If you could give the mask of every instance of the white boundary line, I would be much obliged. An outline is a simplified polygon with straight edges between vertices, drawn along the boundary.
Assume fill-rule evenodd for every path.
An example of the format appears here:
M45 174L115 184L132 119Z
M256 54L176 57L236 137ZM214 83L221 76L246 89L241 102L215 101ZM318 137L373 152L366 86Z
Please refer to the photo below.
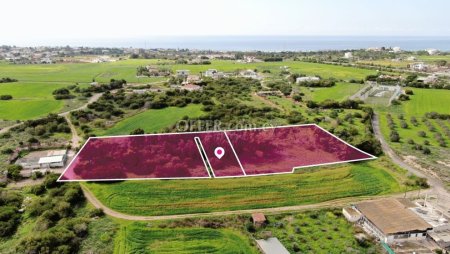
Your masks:
M91 139L96 138L94 137L89 137L87 141L85 143L80 149L58 179L57 182L95 182L112 181L116 181L137 180L181 180L192 179L190 180L199 179L208 179L212 178L207 169L208 168L205 168L208 174L208 177L175 177L153 178L124 178L104 179L106 178L100 179L77 179L65 180L61 180L61 178L69 168L70 166L75 160L78 157L82 150L87 144ZM204 164L204 162L202 156L201 158ZM197 148L199 148L197 145L196 143ZM195 139L194 142L195 144Z
M199 137L194 137L194 142L195 142L198 149L200 156L201 157L203 162L205 166L205 170L206 170L209 176L209 178L213 178L212 177L208 169L208 167L204 158L203 159L202 150L204 153L204 150ZM196 142L197 140L199 143ZM209 160L208 163L209 165Z
M377 157L370 154L366 152L361 150L362 149L357 148L350 144L346 142L340 138L333 134L328 131L320 126L316 124L315 125L315 126L337 139L343 143L353 148L358 151L363 153L369 156L370 157L372 157L372 159L376 159Z
M208 164L210 168L214 178L216 178L214 171L209 161L208 155L207 155L205 150L203 146L200 138L198 137L194 137L194 139L196 139L199 143L200 147L199 149L200 155L205 164L205 167L208 172L211 178L211 176L209 172L208 168L204 159L203 158L201 151L203 151L205 155L207 163Z
M226 132L227 131L223 131L224 134L233 152L240 167L244 175L244 176L248 176L247 175L243 167L235 150L232 143L231 142Z
M57 180L57 182L73 181L75 180L61 180L62 176L64 175L71 165L76 159L79 155L82 150L87 144L90 140L91 138L90 136L80 149L75 155L72 159L68 166L67 166L63 172Z
M298 127L315 126L338 140L354 149L367 155L372 158L357 159L355 160L342 161L310 165L297 167L293 167L291 172L270 173L256 174L251 174L247 175L244 170L245 175L216 177L212 167L209 163L208 157L202 146L201 140L199 140L202 148L205 153L207 161L210 166L214 178L234 178L245 177L262 176L284 174L294 173L296 169L328 165L348 163L351 162L363 161L376 159L377 157L361 150L348 143L316 124L300 124L296 125L275 126L267 127L263 127L242 129L213 131L182 132L170 133L151 134L129 135L106 136L98 137L90 137L80 149L66 168L56 182L81 182L104 181L115 181L138 180L177 180L190 179L188 180L212 178L207 169L209 177L181 177L159 178L130 178L108 179L88 179L66 180L61 180L61 178L78 156L86 145L91 139L115 138L130 137L152 136L167 135L190 134L226 132L246 131L270 129L283 128ZM239 165L243 168L238 158ZM238 155L235 153L236 159ZM224 135L228 138L228 135ZM230 145L232 145L230 141L229 139Z

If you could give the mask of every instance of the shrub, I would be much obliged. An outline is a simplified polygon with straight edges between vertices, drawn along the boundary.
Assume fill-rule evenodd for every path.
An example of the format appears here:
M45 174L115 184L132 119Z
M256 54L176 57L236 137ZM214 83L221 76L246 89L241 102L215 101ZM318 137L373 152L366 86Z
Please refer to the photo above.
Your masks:
M21 169L22 171L22 166L18 165L9 165L7 168L7 178L12 179L10 180L16 181L20 180L22 177L20 173Z
M400 140L400 135L395 131L391 131L390 136L390 141L393 142L399 142Z
M426 137L426 132L422 131L419 131L418 134L419 137Z
M130 132L130 135L138 135L145 134L145 131L143 129L139 128L136 129Z
M252 233L256 231L256 230L252 222L247 222L246 224L246 228L248 232Z
M13 97L10 95L0 95L0 100L11 100Z

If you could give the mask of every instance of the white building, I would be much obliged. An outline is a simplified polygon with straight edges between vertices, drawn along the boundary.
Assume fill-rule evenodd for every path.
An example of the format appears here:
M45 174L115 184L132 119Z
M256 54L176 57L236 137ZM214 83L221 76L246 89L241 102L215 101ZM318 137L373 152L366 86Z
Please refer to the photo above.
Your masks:
M419 71L426 71L428 67L427 65L422 62L417 62L419 63L414 63L410 65L410 67L412 70Z
M41 157L38 162L40 166L41 169L47 168L64 167L65 164L67 160L67 150L56 150L48 152L46 157Z
M62 155L60 155L58 156L40 157L39 162L40 168L47 168L62 167L64 166L66 161L66 157Z
M358 211L351 207L347 207L343 208L342 212L345 218L349 221L354 223L361 219L362 215Z
M344 54L344 58L349 59L353 58L353 56L352 52L347 52Z
M402 51L400 47L393 47L392 50L394 53L400 53Z
M314 81L318 81L321 79L318 77L312 76L309 76L305 77L299 77L296 79L296 83L307 82Z
M257 73L254 71L249 69L245 71L242 71L240 74L242 77L255 79L259 79L259 77Z
M206 77L210 77L214 79L217 79L222 78L226 75L222 72L220 72L215 69L209 69L205 72L204 76Z
M429 55L435 55L439 53L440 52L436 49L428 49L425 51L427 51Z

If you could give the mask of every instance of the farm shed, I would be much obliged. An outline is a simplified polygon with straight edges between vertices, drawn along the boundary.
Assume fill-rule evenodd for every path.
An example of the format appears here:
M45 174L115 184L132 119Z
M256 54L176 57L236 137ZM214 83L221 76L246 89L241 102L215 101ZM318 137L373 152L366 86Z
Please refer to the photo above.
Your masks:
M355 209L362 214L361 222L363 227L368 230L383 242L390 243L397 240L414 239L425 239L428 231L432 229L432 226L425 221L411 210L409 209L415 205L406 200L391 199L385 199L362 202L356 205L355 204Z

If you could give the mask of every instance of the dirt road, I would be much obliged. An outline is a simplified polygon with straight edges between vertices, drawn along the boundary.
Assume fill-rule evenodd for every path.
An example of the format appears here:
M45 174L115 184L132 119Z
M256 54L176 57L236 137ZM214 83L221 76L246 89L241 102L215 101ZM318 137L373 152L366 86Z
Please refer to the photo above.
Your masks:
M375 114L372 120L372 124L376 138L380 141L383 151L387 155L392 159L392 161L409 172L417 176L422 177L427 179L429 185L431 190L430 194L437 195L439 202L446 210L450 209L450 194L445 187L445 184L438 178L434 176L430 175L423 171L414 167L414 166L407 163L399 156L398 156L388 144L381 132L378 115Z
M99 201L92 193L89 189L82 185L81 185L84 195L90 203L94 205L96 208L100 208L108 215L113 217L127 220L142 221L167 220L174 219L179 219L194 218L207 217L222 216L244 214L249 214L257 212L269 213L275 213L299 211L329 208L337 208L344 207L363 200L367 200L385 198L394 197L401 198L407 195L407 197L416 197L419 191L413 191L405 193L400 193L383 196L370 196L352 197L332 200L320 203L304 205L280 207L256 209L240 210L226 211L203 213L173 215L153 216L141 216L125 214L111 209ZM424 191L420 192L424 194Z

